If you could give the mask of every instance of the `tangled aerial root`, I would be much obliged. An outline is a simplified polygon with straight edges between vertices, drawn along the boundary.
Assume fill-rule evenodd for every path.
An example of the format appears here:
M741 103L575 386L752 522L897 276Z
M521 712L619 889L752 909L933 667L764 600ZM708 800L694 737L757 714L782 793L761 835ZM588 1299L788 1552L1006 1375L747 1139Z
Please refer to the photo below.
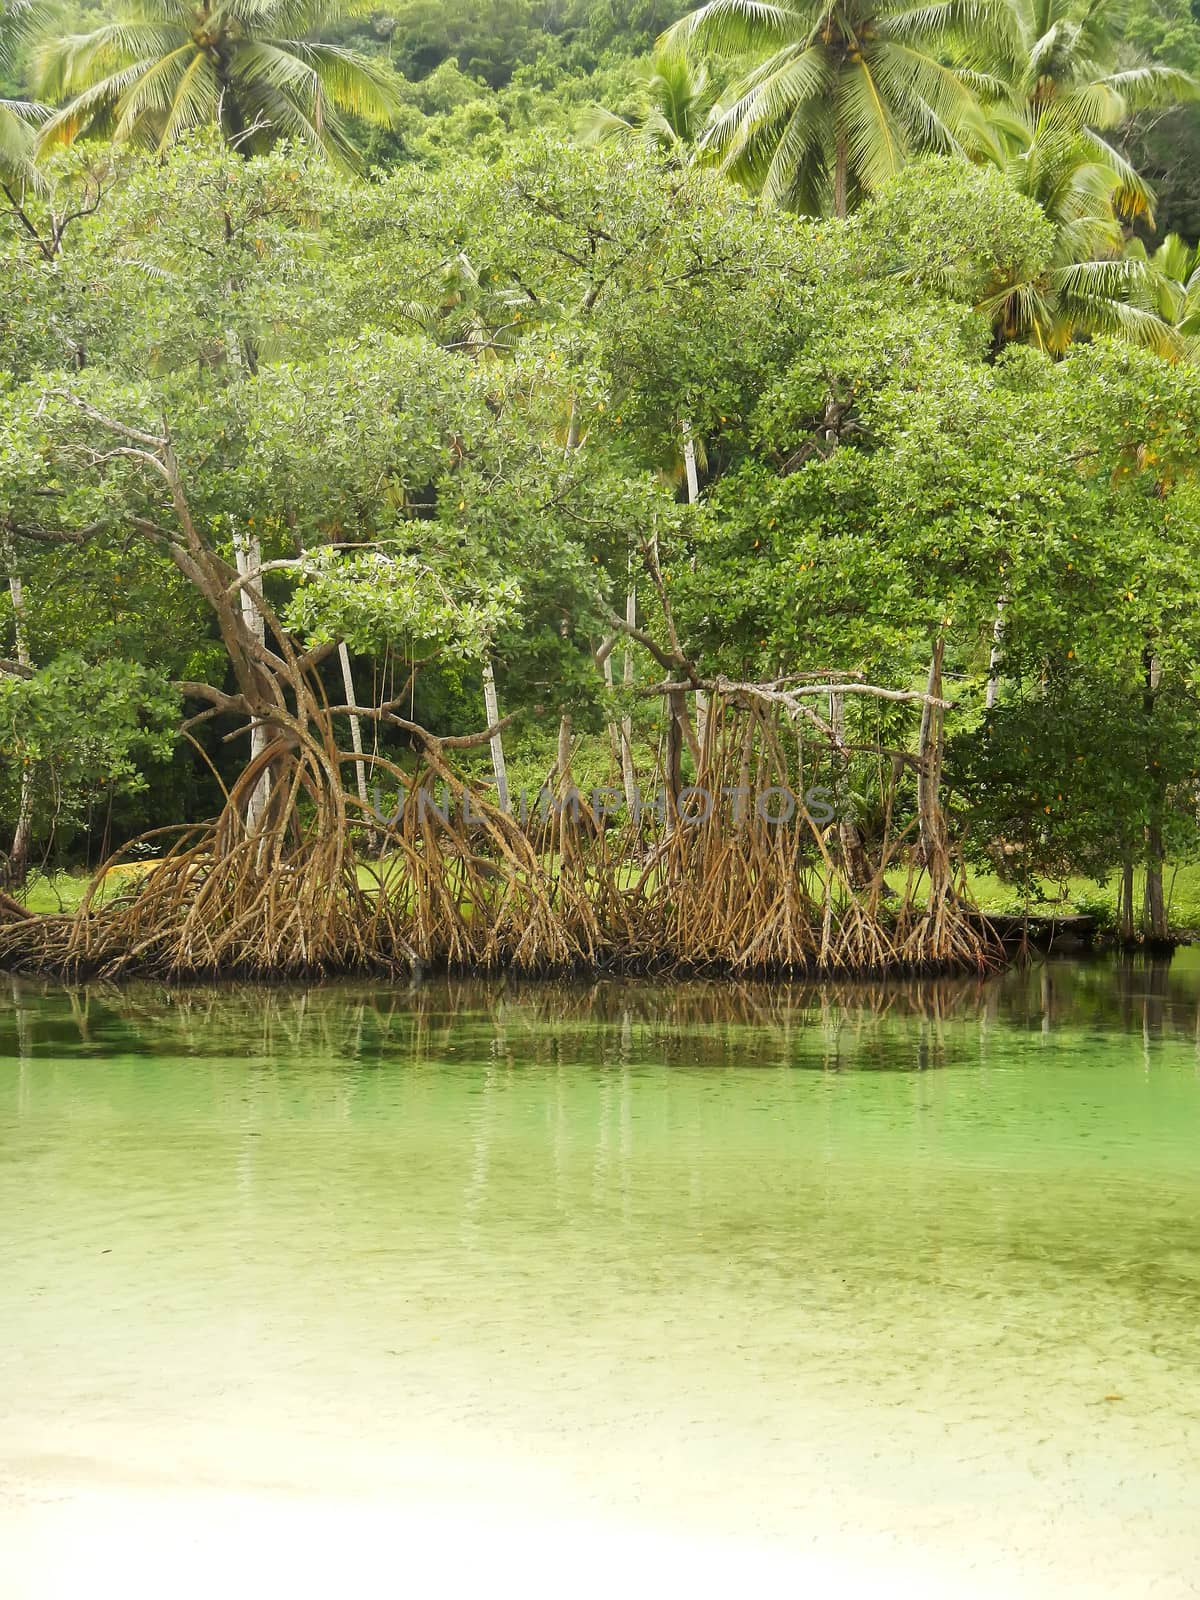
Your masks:
M943 874L910 875L904 895L894 904L883 880L887 852L874 883L853 888L803 803L787 821L667 814L655 828L638 819L607 829L577 803L551 807L545 818L524 827L458 778L435 752L415 775L387 768L406 788L406 804L391 825L367 816L341 783L342 754L316 741L297 750L269 749L247 767L215 822L175 831L162 858L123 893L110 898L111 873L100 873L73 915L33 917L15 905L0 921L0 966L72 980L142 975L176 980L233 977L269 979L438 969L546 974L606 971L784 976L985 973L1003 964L1003 951ZM713 715L703 776L712 791L745 774L748 734L731 720L723 733ZM755 730L756 780L784 783L769 730ZM269 769L271 790L265 804L251 805L254 796Z

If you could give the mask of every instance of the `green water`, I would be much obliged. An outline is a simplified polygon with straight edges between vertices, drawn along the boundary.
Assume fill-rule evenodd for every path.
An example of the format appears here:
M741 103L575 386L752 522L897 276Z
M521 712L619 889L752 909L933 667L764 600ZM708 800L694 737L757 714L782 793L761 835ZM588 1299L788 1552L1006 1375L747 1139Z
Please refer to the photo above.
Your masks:
M394 1496L693 1534L995 1576L1006 1593L1188 1595L1200 1571L1200 959L1187 952L1166 967L1053 964L997 980L877 989L615 984L579 989L464 984L239 992L62 991L15 983L0 993L0 1483L16 1527L86 1487Z

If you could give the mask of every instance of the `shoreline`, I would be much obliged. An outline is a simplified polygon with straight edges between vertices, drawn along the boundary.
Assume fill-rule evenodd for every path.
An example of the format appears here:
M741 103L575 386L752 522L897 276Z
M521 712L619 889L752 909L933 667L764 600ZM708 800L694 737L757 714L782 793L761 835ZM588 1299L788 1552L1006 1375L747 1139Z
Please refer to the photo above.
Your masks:
M0 1587L15 1600L73 1600L85 1593L206 1600L220 1592L326 1596L337 1593L401 1592L606 1595L632 1578L642 1592L839 1594L862 1600L1010 1600L1126 1600L1134 1572L1155 1569L1154 1594L1174 1600L1196 1593L1181 1557L1177 1570L1162 1565L1156 1540L1113 1561L1120 1534L1085 1512L1068 1522L1027 1503L1018 1509L972 1500L922 1503L817 1481L806 1503L791 1510L781 1534L778 1506L760 1527L734 1484L726 1516L704 1517L704 1508L621 1501L609 1484L557 1477L550 1466L493 1449L475 1458L413 1449L369 1487L345 1440L324 1440L332 1448L320 1468L284 1469L293 1482L243 1481L244 1471L199 1473L66 1455L0 1462ZM235 1438L229 1444L253 1454L262 1441Z
M112 1485L60 1489L58 1498L0 1510L0 1578L13 1600L74 1600L82 1593L120 1592L128 1600L156 1600L164 1593L204 1600L233 1584L233 1592L321 1596L407 1589L439 1593L605 1594L632 1579L653 1589L684 1585L691 1594L780 1593L798 1583L805 1592L920 1600L960 1600L964 1575L910 1552L903 1560L825 1553L765 1541L648 1527L631 1520L516 1512L474 1499L397 1500L281 1491L192 1488L153 1489ZM972 1594L1001 1600L1003 1585L972 1573ZM96 1573L107 1573L113 1590L96 1589Z

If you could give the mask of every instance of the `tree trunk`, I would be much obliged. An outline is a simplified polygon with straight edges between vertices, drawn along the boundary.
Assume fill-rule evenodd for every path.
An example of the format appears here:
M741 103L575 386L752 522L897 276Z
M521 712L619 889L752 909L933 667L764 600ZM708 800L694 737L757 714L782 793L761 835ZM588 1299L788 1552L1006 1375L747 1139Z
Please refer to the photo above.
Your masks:
M1119 909L1119 937L1122 944L1130 947L1135 941L1134 896L1134 866L1131 852L1127 852L1123 863Z
M848 144L844 135L839 135L836 144L833 203L835 217L844 219L847 213Z
M340 641L338 651L347 705L357 705L349 652L345 641ZM369 805L366 768L366 763L360 759L354 763L355 768L357 792L365 812ZM356 756L363 756L363 747L360 718L352 712L349 717L352 749Z
M697 460L694 437L690 422L685 420L682 424L683 447L688 503L693 506L698 502L699 494Z
M245 580L239 590L242 621L248 633L261 646L265 645L265 619L259 604L262 598L261 577L248 575L256 573L261 566L261 546L258 537L245 534L235 527L233 531L234 552L239 577ZM265 771L248 802L246 820L247 831L252 833L257 830L270 796L270 774ZM269 730L257 719L251 730L250 750L251 761L257 760L265 751L269 742Z
M688 501L689 505L698 504L699 490L695 441L691 423L685 420L682 424L684 462ZM696 740L698 748L702 752L705 744L708 713L708 697L702 690L696 693ZM691 570L695 571L695 560L693 556ZM699 777L699 760L697 765Z
M17 818L6 876L11 885L23 885L27 879L32 842L34 815L34 774L31 766L26 764L22 771ZM14 613L16 660L24 668L31 669L32 665L28 642L22 580L14 573L10 572L9 587Z
M848 773L846 760L835 751L835 801L837 808L837 829L843 868L852 887L863 888L871 881L872 875L860 832L849 810ZM844 742L844 696L830 693L830 722L838 743Z
M989 673L986 690L985 705L987 710L993 709L998 699L999 667L1004 629L1004 609L1007 603L1007 595L1001 594L997 600L989 662Z
M627 713L622 719L620 729L621 761L622 778L627 808L631 818L638 814L638 798L633 757L632 736L633 730L632 717ZM631 690L634 682L634 667L632 645L627 635L624 653L623 672L623 683L627 691ZM626 616L627 626L634 627L637 621L637 608L636 591L631 579L626 600Z
M502 733L498 732L493 734L489 742L497 793L497 806L502 811L507 811L509 804L508 783ZM493 665L489 657L485 662L483 670L483 687L487 727L493 727L500 721Z
M560 717L557 743L556 766L556 785L560 800L566 800L572 787L571 766L572 720L570 713L564 712Z
M678 804L678 798L682 788L682 752L684 741L685 720L687 715L684 693L675 690L668 695L668 721L665 772L668 795L668 831L673 830Z
M1152 943L1164 944L1170 940L1163 883L1164 846L1160 819L1156 816L1146 829L1146 858L1145 911L1147 936Z
M918 750L918 812L920 836L925 863L929 875L931 901L944 896L949 885L949 865L948 842L944 815L940 802L940 788L943 748L942 736L943 708L932 705L928 699L923 707ZM932 698L941 698L944 640L940 636L934 645L927 682L927 695Z
M611 758L618 770L623 770L622 761L622 746L621 729L616 721L610 721L607 726ZM604 657L602 671L606 689L611 692L615 689L615 680L611 649Z
M1166 943L1169 936L1163 882L1164 845L1163 840L1163 820L1164 798L1160 769L1151 767L1153 797L1145 831L1146 847L1146 872L1144 896L1145 930L1150 942ZM1159 660L1147 650L1144 655L1145 669L1145 683L1143 705L1148 725L1152 720L1161 675ZM1148 761L1153 750L1152 729L1148 726Z

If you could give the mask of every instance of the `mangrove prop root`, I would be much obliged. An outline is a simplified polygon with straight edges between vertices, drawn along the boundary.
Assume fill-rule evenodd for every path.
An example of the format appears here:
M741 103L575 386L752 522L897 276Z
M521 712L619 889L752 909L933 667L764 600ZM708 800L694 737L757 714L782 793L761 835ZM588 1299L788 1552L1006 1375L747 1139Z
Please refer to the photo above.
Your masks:
M0 966L64 978L274 978L359 973L401 974L428 967L467 971L510 970L541 974L606 970L818 976L951 972L982 974L1002 964L1002 953L939 860L936 872L910 864L903 896L884 895L883 873L905 832L903 819L881 849L875 881L851 884L831 828L822 828L799 800L792 816L770 821L753 805L696 818L669 801L661 816L595 820L585 801L562 796L545 817L519 823L453 770L437 741L429 741L416 772L368 756L401 789L406 803L390 824L368 815L343 781L360 755L338 750L329 713L310 706L307 723L273 742L246 766L215 821L179 830L143 878L115 878L108 863L73 916L0 916ZM782 731L761 707L746 708L712 697L697 782L713 794L744 786L749 773L758 790L788 787L794 780Z

